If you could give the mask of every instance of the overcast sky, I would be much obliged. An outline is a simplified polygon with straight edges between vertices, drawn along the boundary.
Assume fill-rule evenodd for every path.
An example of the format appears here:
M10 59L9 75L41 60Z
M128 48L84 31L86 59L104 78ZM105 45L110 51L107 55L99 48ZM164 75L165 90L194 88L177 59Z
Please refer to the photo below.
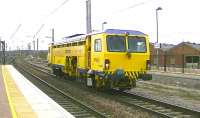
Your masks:
M166 43L176 44L185 41L200 43L199 37L200 31L199 29L200 25L200 13L199 15L200 7L200 0L92 0L92 30L101 30L102 22L107 22L104 28L111 28L137 30L141 31L149 35L151 42L156 42L156 8L160 6L164 9L159 12L159 42ZM27 43L32 43L33 37L41 26L43 24L45 25L41 30L36 37L37 38L39 37L40 42L39 49L47 49L47 44L52 40L44 37L51 36L51 29L54 28L55 30L55 40L61 40L63 37L77 33L86 33L86 25L85 0L16 0L0 0L0 36L2 40L6 40L8 44L8 49L16 49L18 45L20 48L27 49ZM14 36L15 30L19 27L18 31ZM63 6L59 7L62 3L66 3Z

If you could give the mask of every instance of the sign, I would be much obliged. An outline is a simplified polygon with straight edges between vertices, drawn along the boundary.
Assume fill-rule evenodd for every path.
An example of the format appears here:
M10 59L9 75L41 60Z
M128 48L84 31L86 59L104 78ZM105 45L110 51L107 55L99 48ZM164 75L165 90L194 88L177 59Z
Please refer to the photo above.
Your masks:
M160 47L159 43L154 43L154 48L159 49L157 48L161 48Z

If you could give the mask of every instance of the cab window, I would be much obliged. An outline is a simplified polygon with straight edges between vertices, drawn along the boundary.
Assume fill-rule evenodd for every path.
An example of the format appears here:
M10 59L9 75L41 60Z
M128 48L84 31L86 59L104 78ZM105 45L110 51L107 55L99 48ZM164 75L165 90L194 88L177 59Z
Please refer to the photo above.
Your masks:
M128 38L128 50L131 52L146 52L146 41L144 37L130 36Z
M94 44L94 51L97 52L101 52L101 39L95 39Z
M125 36L110 35L108 35L107 38L107 48L109 52L125 52L126 51Z

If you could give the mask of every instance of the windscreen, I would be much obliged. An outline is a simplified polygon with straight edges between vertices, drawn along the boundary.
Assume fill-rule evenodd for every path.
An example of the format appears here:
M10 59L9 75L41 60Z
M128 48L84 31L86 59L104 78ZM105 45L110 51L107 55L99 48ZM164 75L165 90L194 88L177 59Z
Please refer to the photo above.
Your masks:
M131 52L146 52L146 42L144 37L130 36L128 36L128 50Z
M125 40L125 36L110 35L108 35L107 38L107 48L109 52L125 52L126 50Z

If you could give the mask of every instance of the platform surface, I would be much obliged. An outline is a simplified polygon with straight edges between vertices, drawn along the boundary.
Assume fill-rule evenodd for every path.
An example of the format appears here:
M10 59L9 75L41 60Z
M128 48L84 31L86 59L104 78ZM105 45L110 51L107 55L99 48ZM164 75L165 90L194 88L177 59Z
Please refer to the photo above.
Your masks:
M9 106L8 102L5 88L3 79L1 65L0 68L0 118L11 118L12 117Z
M58 104L50 98L44 93L40 90L15 69L14 67L10 65L6 65L1 67L0 79L2 76L4 83L4 84L6 91L6 95L2 95L4 96L8 96L4 98L9 102L6 102L9 109L7 110L9 114L11 112L13 118L74 118L74 116L72 115L64 109ZM6 117L4 118L9 118L10 116ZM9 108L8 106L9 103ZM0 117L1 118L1 114Z

